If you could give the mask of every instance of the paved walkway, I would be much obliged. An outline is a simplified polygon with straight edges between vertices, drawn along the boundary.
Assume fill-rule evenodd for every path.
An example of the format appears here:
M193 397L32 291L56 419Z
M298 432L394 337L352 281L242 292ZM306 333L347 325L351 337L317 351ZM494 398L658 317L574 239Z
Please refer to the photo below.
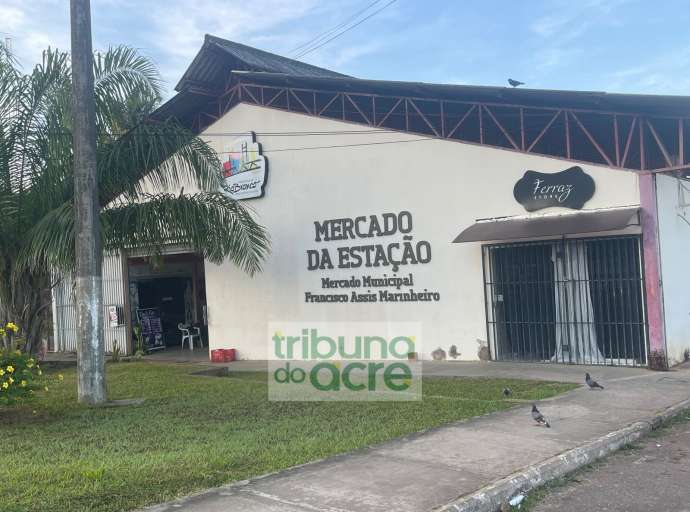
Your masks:
M580 472L564 486L551 490L533 508L534 512L573 512L592 511L625 512L671 511L690 512L690 501L688 497L688 483L690 479L690 422L684 421L647 438L631 449L622 451L610 457L590 470ZM690 420L690 412L686 416Z
M565 382L583 383L583 374L588 370L603 380L613 380L651 374L648 370L641 368L636 368L605 366L588 367L576 365L567 365L543 363L485 362L473 361L423 361L423 372L425 376L452 376L531 379ZM146 356L144 360L179 363L186 362L205 365L212 367L228 367L231 371L254 372L265 372L267 368L267 362L258 360L248 360L229 363L209 363L206 353L202 355L196 351L192 354L187 351L166 350Z
M540 408L552 424L550 429L533 426L529 405L413 435L368 448L249 481L231 484L174 502L150 507L154 511L218 512L222 511L341 512L370 512L385 511L414 512L432 510L509 474L634 422L645 419L671 405L690 398L690 369L661 373L633 369L595 367L588 370L606 387L606 391L592 391L582 388L540 403ZM424 365L425 374L531 378L581 382L587 367L529 364L444 362ZM234 370L260 370L262 363L239 362L228 365Z

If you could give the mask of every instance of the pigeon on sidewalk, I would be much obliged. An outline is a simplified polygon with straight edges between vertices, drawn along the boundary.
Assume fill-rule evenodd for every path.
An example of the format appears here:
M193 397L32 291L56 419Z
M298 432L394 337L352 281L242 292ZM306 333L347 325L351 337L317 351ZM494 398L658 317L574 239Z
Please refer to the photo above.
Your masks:
M509 387L505 387L502 392L503 396L507 398L511 396L512 395L512 391Z
M590 389L597 389L597 388L602 390L605 388L599 384L599 383L592 379L589 373L586 373L585 377L585 381L587 385Z
M532 417L539 425L543 425L548 428L550 428L550 424L542 414L537 408L535 404L532 404L532 409L531 413Z

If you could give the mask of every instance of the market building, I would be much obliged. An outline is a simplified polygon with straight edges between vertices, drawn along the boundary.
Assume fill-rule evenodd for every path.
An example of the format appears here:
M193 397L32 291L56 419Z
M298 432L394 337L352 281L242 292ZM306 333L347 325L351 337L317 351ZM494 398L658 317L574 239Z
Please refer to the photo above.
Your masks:
M175 118L208 140L221 157L230 193L248 205L272 236L272 251L261 273L251 278L230 263L215 265L177 246L155 261L132 250L104 259L105 334L108 351L116 340L125 353L133 351L132 325L140 315L162 316L159 344L180 348L179 322L201 324L206 349L235 348L242 359L266 359L267 325L273 321L420 321L425 336L424 359L438 347L462 360L486 359L663 367L682 361L690 349L690 281L683 257L690 252L690 181L690 98L432 84L357 79L208 35L201 49L176 87L177 93L154 114L158 119ZM55 350L75 350L73 307L66 284L54 292Z

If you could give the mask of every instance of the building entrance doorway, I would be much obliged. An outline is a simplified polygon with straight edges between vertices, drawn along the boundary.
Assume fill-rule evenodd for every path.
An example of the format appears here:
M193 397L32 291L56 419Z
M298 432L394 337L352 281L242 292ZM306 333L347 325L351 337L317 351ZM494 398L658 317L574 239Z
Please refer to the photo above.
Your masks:
M206 301L203 259L196 254L184 253L154 257L128 258L129 289L129 307L133 352L139 350L150 351L181 346L182 332L179 327L198 327L203 341L207 345L206 310Z

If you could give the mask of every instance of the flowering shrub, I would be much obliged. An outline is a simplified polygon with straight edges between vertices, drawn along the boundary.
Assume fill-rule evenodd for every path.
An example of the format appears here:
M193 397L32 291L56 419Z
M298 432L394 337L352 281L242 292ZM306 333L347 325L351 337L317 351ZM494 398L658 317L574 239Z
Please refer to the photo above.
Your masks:
M15 338L20 328L13 322L8 322L4 328L0 326L0 347L5 349L10 348L16 348L21 340L15 339Z
M31 396L39 386L37 378L42 375L42 371L36 361L28 354L22 352L17 347L21 345L21 340L15 337L19 330L17 325L11 322L4 327L0 329L0 338L3 342L4 347L0 352L0 404L10 404L14 402Z

